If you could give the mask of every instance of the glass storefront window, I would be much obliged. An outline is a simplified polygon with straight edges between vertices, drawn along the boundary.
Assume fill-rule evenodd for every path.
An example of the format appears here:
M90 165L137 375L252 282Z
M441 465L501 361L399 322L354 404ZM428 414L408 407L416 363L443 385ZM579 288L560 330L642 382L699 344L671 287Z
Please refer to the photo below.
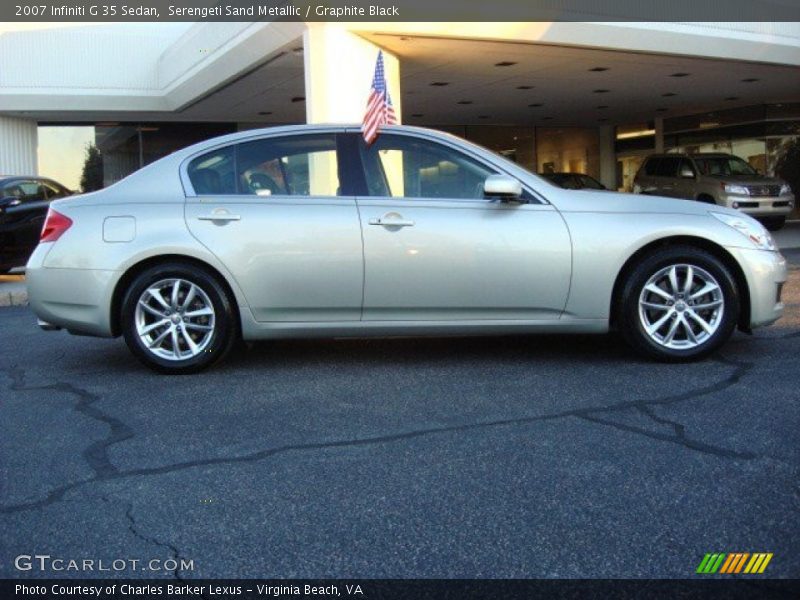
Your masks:
M94 143L94 126L39 126L38 131L38 165L39 175L53 179L71 190L80 190L80 183L87 147Z
M188 145L236 130L236 124L201 123L97 123L89 125L41 125L38 129L39 140L38 149L40 175L52 178L74 191L88 191L110 185L145 165ZM84 171L88 174L81 184Z

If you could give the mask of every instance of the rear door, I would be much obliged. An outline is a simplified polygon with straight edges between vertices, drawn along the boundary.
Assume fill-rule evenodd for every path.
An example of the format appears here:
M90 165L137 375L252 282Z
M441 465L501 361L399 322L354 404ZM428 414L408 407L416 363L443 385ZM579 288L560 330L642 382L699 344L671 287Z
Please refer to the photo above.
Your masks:
M452 146L414 134L382 133L370 147L356 134L368 192L357 197L364 238L365 271L363 320L368 321L399 321L551 320L559 318L567 300L571 271L571 244L565 223L554 207L528 194L527 203L493 201L483 196L483 184L487 176L498 172L496 168Z
M270 322L353 321L361 318L363 263L361 232L355 199L348 191L336 133L325 132L261 138L213 150L189 161L185 173L190 188L186 206L186 222L191 232L225 264L240 286L257 321Z
M3 212L0 216L0 263L7 267L23 266L38 243L48 206L45 188L39 181L32 179L16 179L6 182L0 189L0 197L6 200L3 207Z

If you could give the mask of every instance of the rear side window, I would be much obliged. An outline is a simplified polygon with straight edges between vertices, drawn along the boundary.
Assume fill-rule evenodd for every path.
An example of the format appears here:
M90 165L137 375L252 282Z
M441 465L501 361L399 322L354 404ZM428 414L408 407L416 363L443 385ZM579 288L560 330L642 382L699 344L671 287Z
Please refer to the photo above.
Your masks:
M237 151L237 177L240 194L264 196L279 195L308 196L337 196L341 192L336 139L336 134L320 134L275 138L268 138L239 144Z
M648 159L644 169L645 174L649 176L653 176L658 175L658 171L660 167L661 163L661 158L651 158Z
M236 193L235 160L234 146L217 149L193 159L189 164L187 171L192 187L197 195L223 195Z

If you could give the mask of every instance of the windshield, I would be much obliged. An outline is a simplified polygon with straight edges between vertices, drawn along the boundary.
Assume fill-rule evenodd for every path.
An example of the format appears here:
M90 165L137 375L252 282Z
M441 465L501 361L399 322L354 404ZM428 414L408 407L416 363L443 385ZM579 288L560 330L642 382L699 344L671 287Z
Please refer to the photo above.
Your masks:
M694 159L700 171L704 175L716 176L721 175L757 175L757 172L746 162L742 159L734 156L729 157L699 158Z

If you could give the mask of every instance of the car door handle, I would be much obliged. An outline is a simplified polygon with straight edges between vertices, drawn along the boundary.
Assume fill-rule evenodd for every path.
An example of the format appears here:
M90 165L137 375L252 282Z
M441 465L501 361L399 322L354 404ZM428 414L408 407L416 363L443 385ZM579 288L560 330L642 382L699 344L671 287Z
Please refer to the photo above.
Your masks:
M227 213L213 213L208 215L201 215L197 217L199 220L208 221L237 221L241 220L241 216Z
M369 220L369 225L375 225L387 227L410 227L415 225L415 221L393 218L374 218Z

